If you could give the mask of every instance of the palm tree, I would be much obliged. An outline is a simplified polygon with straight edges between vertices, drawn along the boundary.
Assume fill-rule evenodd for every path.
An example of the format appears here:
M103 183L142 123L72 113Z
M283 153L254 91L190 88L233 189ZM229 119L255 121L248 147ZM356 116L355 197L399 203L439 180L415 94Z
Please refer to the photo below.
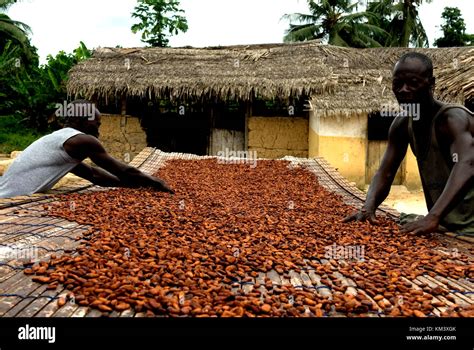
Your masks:
M0 13L0 50L3 49L8 41L12 41L16 45L20 46L22 50L23 55L27 60L31 60L34 55L34 51L31 47L29 39L27 34L31 33L31 28L27 25L21 22L13 20L9 16L4 13ZM17 0L0 0L0 11L5 11Z
M0 0L0 11L3 11L7 9L13 4L17 2L17 0Z
M10 92L11 90L12 75L6 73L10 73L13 71L13 67L15 67L15 61L19 54L20 49L18 46L12 47L12 41L7 41L4 47L0 52L0 72L3 72L0 75L0 111L8 106L4 105L9 102L2 99L8 96L7 92Z
M367 8L367 11L375 14L377 16L369 18L369 23L378 26L383 29L389 34L383 41L384 46L389 46L408 47L410 44L416 47L425 47L429 46L428 39L424 28L421 22L418 12L418 8L423 2L423 0L405 0L395 3L391 0L381 0L374 2L370 2ZM433 0L424 0L429 3Z
M376 47L382 45L374 38L388 35L383 29L367 21L367 19L376 16L368 11L354 13L359 4L350 0L308 0L308 4L310 9L311 14L305 14L297 13L284 15L283 19L290 20L290 28L286 31L284 39L285 42L310 40L315 39L322 39L333 45L340 46L365 47ZM292 24L293 21L297 21L301 24Z

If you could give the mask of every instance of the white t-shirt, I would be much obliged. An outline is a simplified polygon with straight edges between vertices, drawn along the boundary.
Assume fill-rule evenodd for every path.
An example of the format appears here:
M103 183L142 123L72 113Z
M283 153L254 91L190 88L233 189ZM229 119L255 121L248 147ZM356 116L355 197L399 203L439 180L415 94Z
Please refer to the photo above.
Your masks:
M13 162L2 177L0 177L0 198L8 198L23 195L30 195L37 192L43 192L50 189L63 177L82 161L70 157L64 149L63 144L72 137L83 133L73 128L63 128L39 139L34 142L23 151Z

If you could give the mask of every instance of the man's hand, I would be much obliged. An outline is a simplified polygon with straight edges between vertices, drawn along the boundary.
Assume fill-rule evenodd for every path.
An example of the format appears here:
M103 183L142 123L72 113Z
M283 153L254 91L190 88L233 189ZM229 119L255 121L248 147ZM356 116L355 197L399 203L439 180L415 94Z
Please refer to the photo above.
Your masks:
M175 192L168 186L164 180L154 177L154 183L153 188L154 188L160 191L169 193L174 194Z
M436 216L428 214L421 219L406 224L402 226L401 233L411 233L416 235L421 234L428 234L437 231L439 224L439 220Z
M352 221L370 221L368 222L377 226L378 222L375 215L375 211L373 210L368 210L365 208L361 208L361 210L351 215L350 215L343 219L343 222L346 223Z
M74 173L101 186L124 187L128 188L151 187L163 192L174 193L174 191L162 180L144 173L138 169L115 159L108 154L100 142L96 138L89 135L81 134L73 137L64 143L65 151L72 157L78 159L83 159L88 157L99 167L104 170L95 170L88 166L82 165L74 169Z

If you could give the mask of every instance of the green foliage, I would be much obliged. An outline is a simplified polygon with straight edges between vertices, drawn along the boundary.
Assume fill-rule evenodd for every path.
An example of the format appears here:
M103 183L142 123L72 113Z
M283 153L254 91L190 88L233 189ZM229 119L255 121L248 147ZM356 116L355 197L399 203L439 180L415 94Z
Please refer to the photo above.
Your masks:
M368 22L381 28L389 35L379 38L385 47L408 47L410 44L415 47L428 47L429 45L426 33L419 17L417 6L422 4L423 0L407 0L396 2L389 0L382 0L369 3L367 10L376 15L368 20Z
M13 4L17 2L17 0L0 0L0 10L3 11L7 9Z
M90 57L90 52L82 41L79 48L70 54L61 51L55 57L48 55L46 64L39 66L37 62L37 55L35 64L23 64L18 55L20 48L10 41L0 53L0 67L6 67L0 73L0 115L17 115L27 119L29 126L35 129L45 131L48 127L48 119L54 111L56 103L60 103L67 99L66 84L68 71L81 60Z
M77 62L90 58L92 55L92 51L88 49L84 43L85 42L80 41L80 43L79 47L74 50L73 51L76 62Z
M142 32L142 41L153 47L167 47L169 43L169 36L176 35L180 32L186 32L188 29L187 19L180 14L184 14L184 10L180 9L178 0L139 0L135 8L132 17L140 19L140 23L135 24L131 27L132 33Z
M403 0L394 6L395 10L398 15L397 21L392 22L392 26L390 31L392 39L395 43L390 46L408 47L411 44L416 47L429 47L428 38L421 22L418 12L418 7L424 2L429 3L433 0Z
M439 38L434 41L434 45L438 47L453 47L470 46L474 44L474 35L470 34L466 34L466 26L463 18L459 9L455 7L445 7L442 16L444 23L441 27L443 31L443 36Z
M290 20L290 26L284 37L284 41L301 41L315 39L321 39L332 45L365 48L363 47L396 46L406 47L410 44L419 47L428 46L428 39L418 15L418 6L422 4L423 0L403 0L396 2L392 0L369 1L366 11L360 12L355 12L360 4L351 0L307 0L310 10L310 14L290 14L282 17ZM300 24L291 24L295 21ZM431 2L431 0L424 1Z
M67 82L67 74L70 68L71 68L78 62L76 58L73 54L68 54L61 50L54 58L51 54L47 56L47 64L41 67L42 69L42 74L46 74L52 86L56 92L61 93L65 93L66 91L65 83Z
M26 125L37 130L46 130L48 126L48 118L54 110L55 104L61 102L67 98L65 83L67 79L67 73L77 62L90 57L91 53L83 43L71 54L60 52L54 57L50 55L47 59L47 64L40 66L36 49L30 43L28 35L32 31L26 24L13 20L4 13L0 13L0 115L12 115L17 118L24 119L27 123ZM5 11L18 0L0 0L0 11ZM25 138L17 135L19 140ZM26 126L22 125L20 129Z
M33 129L26 128L25 122L14 116L0 116L0 153L9 153L15 150L23 150L29 145L44 134L39 133Z
M9 16L4 13L0 13L0 50L2 50L7 43L7 42L12 41L16 45L18 45L21 49L21 55L23 60L29 62L34 60L35 52L34 48L30 44L28 36L31 32L31 28L27 25L21 22L13 20ZM5 10L15 1L0 0L0 11Z
M382 45L378 41L374 39L377 35L384 36L384 31L378 27L368 23L367 19L375 16L371 13L366 11L362 12L356 12L359 3L349 0L308 0L308 4L310 9L311 14L303 14L299 13L283 15L283 19L291 20L290 21L290 28L285 32L284 42L312 40L313 39L321 39L327 41L330 45L357 47L377 47ZM301 24L291 24L295 21Z

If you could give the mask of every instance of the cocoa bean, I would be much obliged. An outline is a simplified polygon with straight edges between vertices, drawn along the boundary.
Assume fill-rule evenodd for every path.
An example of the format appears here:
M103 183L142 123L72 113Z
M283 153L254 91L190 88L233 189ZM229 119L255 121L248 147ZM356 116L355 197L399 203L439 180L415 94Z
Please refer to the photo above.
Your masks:
M453 278L473 278L472 260L464 253L458 254L460 263L446 259L433 250L440 244L435 239L401 234L396 223L380 216L380 225L374 226L359 222L343 223L339 220L354 209L342 202L342 198L321 186L314 175L304 168L289 168L287 161L260 161L254 170L243 164L220 164L214 159L200 160L168 160L156 175L166 180L176 191L174 197L148 188L125 188L57 196L49 209L49 215L92 226L84 235L85 241L73 252L68 250L60 257L50 257L50 261L27 267L25 274L36 275L33 280L53 286L60 283L69 291L74 291L78 303L108 312L131 309L148 315L241 317L268 316L323 316L325 310L329 315L336 309L345 315L362 314L380 309L389 316L416 316L415 311L428 315L436 305L431 295L447 295L450 291L423 285L416 291L404 278L412 279L422 275L448 275ZM330 288L316 291L299 290L291 286L278 286L268 279L261 280L261 274L274 270L284 279L295 281L287 274L309 268L320 278L319 283ZM353 246L364 247L365 257L356 262L351 257L327 257L327 248L332 246L345 252ZM356 283L358 288L374 299L377 305L360 292L354 298L343 296L348 287L333 274L336 270ZM462 305L446 314L461 316L468 306ZM241 283L246 289L253 284L253 292L245 294L240 290ZM70 201L75 202L76 210L70 211ZM397 305L399 297L403 297L404 305ZM289 203L295 206L298 210L289 209Z

